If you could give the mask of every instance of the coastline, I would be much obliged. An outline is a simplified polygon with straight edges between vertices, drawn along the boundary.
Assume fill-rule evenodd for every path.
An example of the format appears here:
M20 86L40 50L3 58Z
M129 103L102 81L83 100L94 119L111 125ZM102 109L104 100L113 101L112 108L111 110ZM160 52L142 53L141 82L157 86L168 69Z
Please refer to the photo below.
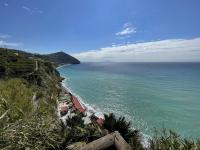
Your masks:
M72 94L72 96L75 96L81 105L86 108L86 111L90 114L88 114L89 116L96 113L98 114L102 114L100 116L102 115L103 117L99 117L102 118L104 120L104 112L99 111L95 110L91 105L90 107L90 104L85 103L80 97L80 96L76 94L68 87L67 87L63 81L67 80L66 79L66 77L62 82L62 87L61 85L62 89L63 89ZM151 138L152 140L152 137L148 135L141 132L140 131L141 135L141 144L142 144L144 148L148 148L150 144L149 141ZM101 124L102 123L98 124L101 125ZM134 128L133 128L134 130L136 129Z
M81 106L86 108L86 110L90 113L96 114L98 113L99 118L105 119L104 118L104 113L100 111L95 110L91 105L90 107L90 104L85 103L80 96L75 93L68 87L67 87L63 81L66 81L66 77L62 77L65 79L61 82L61 87L68 92L72 94L72 96L75 96L80 104L81 104ZM70 66L74 64L64 64L62 65L61 65L57 67L56 66L56 70L65 66Z
M73 64L62 64L64 65L60 65L56 67L56 70L60 68L65 66L69 66Z
M74 93L70 88L65 85L66 84L62 82L62 89L66 91L67 92L69 92L72 96L74 98L79 102L82 107L86 109L86 113L95 114L97 117L98 115L98 118L104 119L104 115L103 112L95 110L91 105L90 107L90 104L85 103L80 97L80 96Z
M100 109L100 112L98 108L98 111L89 104L84 102L84 100L78 95L68 87L66 86L66 82L67 78L62 76L64 79L63 81L62 79L61 86L62 88L70 93L77 98L77 99L82 106L85 107L87 112L91 114L95 114L95 113L103 117L99 117L103 119L104 119L104 114L106 113L101 111ZM142 144L144 148L148 148L150 144L149 141L151 138L152 140L152 137L140 131L141 139L141 144ZM56 68L57 69L62 68L60 67L69 66L73 64L64 64L66 65L62 65ZM135 129L133 126L132 128L135 130Z

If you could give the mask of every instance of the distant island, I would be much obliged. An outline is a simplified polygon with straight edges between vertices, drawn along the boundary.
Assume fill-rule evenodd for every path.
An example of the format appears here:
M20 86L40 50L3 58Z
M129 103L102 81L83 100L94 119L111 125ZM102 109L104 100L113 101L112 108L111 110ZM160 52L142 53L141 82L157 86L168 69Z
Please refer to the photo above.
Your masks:
M89 118L87 118L89 112L80 104L78 99L64 87L62 85L63 78L56 69L56 67L66 64L80 64L79 60L63 52L59 52L45 55L38 54L34 54L23 51L11 49L0 48L0 149L21 149L30 150L34 149L77 150L84 150L91 149L98 150L103 149L112 150L116 149L121 150L127 150L136 149L141 150L145 149L156 150L163 150L176 149L187 150L192 149L196 150L200 148L200 140L185 139L180 137L175 132L166 130L160 131L159 134L154 137L147 139L147 145L144 144L143 138L141 132L136 129L133 129L130 122L123 117L117 117L113 114L104 114L104 118L98 118L96 114L91 114ZM69 116L66 115L70 112Z

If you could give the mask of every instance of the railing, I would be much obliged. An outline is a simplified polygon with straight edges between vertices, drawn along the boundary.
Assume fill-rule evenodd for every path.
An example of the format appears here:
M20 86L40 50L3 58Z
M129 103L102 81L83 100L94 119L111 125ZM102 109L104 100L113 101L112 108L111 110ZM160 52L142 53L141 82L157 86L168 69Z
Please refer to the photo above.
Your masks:
M116 131L103 137L89 143L82 147L80 150L103 150L108 148L112 146L115 146L117 150L131 150L131 148L129 144L125 141L118 131Z

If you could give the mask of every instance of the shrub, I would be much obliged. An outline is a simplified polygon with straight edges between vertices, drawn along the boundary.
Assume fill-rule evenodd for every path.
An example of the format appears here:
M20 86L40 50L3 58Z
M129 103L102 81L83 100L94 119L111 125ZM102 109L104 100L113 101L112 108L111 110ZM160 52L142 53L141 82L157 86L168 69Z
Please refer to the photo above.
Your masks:
M142 149L142 146L140 140L141 140L139 132L140 131L134 130L131 128L131 123L126 121L124 117L120 117L118 118L112 113L108 115L107 114L103 115L105 116L105 120L103 126L106 129L110 132L119 131L119 132L126 141L134 148Z

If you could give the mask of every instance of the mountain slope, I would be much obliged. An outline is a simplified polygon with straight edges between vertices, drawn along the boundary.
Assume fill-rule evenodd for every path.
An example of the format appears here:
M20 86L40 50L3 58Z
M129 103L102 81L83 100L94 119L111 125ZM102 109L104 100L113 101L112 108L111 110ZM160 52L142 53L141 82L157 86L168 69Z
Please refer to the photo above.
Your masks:
M80 64L80 61L77 59L63 52L58 52L50 54L46 55L43 55L46 59L52 61L50 62L55 62L60 65L63 64Z
M19 50L11 49L0 48L0 53L7 51L9 52L7 53L11 53L25 57L33 58L36 59L40 59L51 62L52 63L56 66L62 65L65 64L80 64L80 61L77 59L63 52L58 52L50 54L43 55L39 54L30 53L23 51Z

